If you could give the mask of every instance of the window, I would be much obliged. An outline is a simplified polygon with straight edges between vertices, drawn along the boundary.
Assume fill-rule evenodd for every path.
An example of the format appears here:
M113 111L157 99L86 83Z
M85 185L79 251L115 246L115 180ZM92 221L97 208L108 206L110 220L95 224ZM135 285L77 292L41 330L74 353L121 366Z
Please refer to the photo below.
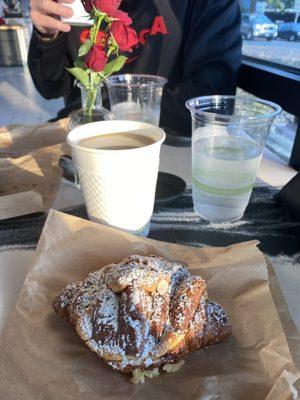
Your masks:
M297 122L295 117L287 112L283 111L275 120L274 124L272 126L267 139L266 146L268 149L285 163L288 165L291 154L295 138L297 127ZM237 89L237 96L245 97L254 98L254 96L246 92L241 89Z
M272 23L270 19L265 16L264 14L259 14L261 15L251 15L250 17L250 21L256 23Z
M240 0L242 15L241 31L243 39L243 56L251 57L249 61L262 66L266 64L274 69L283 73L288 71L294 74L300 74L300 10L290 9L278 10L274 9L276 1ZM283 112L277 119L268 137L267 146L271 151L281 158L284 162L288 163L293 145L298 123L298 121L294 115ZM261 90L258 90L260 97L268 99L267 88L266 93ZM276 4L287 5L292 3L285 0L281 0ZM273 9L270 8L273 3ZM282 91L286 89L283 86ZM253 93L257 93L254 89ZM280 99L276 102L280 103Z
M264 13L252 13L242 12L242 21L241 30L243 39L243 55L249 56L255 58L265 61L273 62L281 65L300 69L300 10L297 11L289 9L282 11L271 10L265 9ZM249 1L253 11L253 3L256 3L256 10L262 2ZM242 11L248 9L244 6L248 1L244 1Z

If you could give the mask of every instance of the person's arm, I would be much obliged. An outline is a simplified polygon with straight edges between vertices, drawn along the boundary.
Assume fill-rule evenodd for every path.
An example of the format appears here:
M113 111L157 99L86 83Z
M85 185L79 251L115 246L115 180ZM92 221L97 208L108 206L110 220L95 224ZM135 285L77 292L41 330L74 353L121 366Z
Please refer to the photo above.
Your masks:
M47 99L56 98L69 94L72 87L72 79L65 67L72 67L72 60L69 59L67 49L68 39L66 33L58 33L56 38L43 38L35 28L31 38L28 57L28 64L30 72L36 88L43 97Z
M61 17L71 17L73 13L72 9L53 0L30 0L30 15L34 28L30 44L28 59L29 69L36 87L42 96L48 99L67 95L71 89L71 79L65 68L71 66L72 61L68 59L67 47L68 41L67 33L71 29L70 25L65 23L60 20ZM64 3L72 3L74 0L64 0Z
M204 1L192 0L190 9L189 18L187 18L186 29L183 36L183 60L182 81L174 87L167 86L163 94L160 125L168 132L175 135L186 136L191 136L191 125L190 114L185 108L185 102L191 98L201 96L219 94L234 94L236 89L238 71L241 63L240 9L237 0L208 0Z

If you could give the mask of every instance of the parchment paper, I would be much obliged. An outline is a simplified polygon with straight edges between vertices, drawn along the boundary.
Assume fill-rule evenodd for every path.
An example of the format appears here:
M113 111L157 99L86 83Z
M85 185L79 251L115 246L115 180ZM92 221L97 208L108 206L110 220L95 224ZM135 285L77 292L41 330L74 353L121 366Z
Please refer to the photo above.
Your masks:
M141 400L182 399L225 399L278 400L297 399L300 388L300 375L293 361L279 316L270 291L266 261L263 254L256 248L257 242L248 242L226 248L193 248L138 238L113 229L57 212L51 211L40 239L34 263L27 277L15 310L1 338L0 353L0 399L45 400L51 399L68 400L98 400L137 399ZM207 280L209 298L222 304L229 315L233 329L233 335L223 343L196 353L187 358L185 366L176 374L164 375L149 381L143 385L131 385L127 376L114 371L85 346L74 331L65 323L56 317L51 307L51 302L58 291L68 282L82 279L90 272L110 263L119 261L129 254L154 254L187 264L192 271L201 275Z
M0 220L5 219L49 209L52 205L57 192L62 173L58 163L61 155L70 153L69 146L65 143L68 130L69 119L65 118L54 123L48 123L40 125L13 125L0 128L0 209L4 211L0 216ZM35 191L39 195L43 197L42 205L38 202L27 204L27 191ZM7 209L7 199L6 195L10 197L10 205ZM20 200L23 192L24 194L24 205Z
M12 125L0 128L0 157L17 157L31 152L38 149L65 142L68 131L69 118L65 118L53 123L49 123L38 125Z
M10 218L29 214L34 213L38 211L43 211L43 200L41 196L38 192L34 191L27 191L25 192L17 193L0 197L0 220L6 219Z
M11 195L17 193L27 192L32 190L37 192L43 197L43 209L46 210L50 208L58 188L62 173L62 171L59 166L59 159L64 150L64 145L59 144L36 150L28 154L15 158L0 158L0 208L4 207L1 196ZM41 211L39 209L34 211Z

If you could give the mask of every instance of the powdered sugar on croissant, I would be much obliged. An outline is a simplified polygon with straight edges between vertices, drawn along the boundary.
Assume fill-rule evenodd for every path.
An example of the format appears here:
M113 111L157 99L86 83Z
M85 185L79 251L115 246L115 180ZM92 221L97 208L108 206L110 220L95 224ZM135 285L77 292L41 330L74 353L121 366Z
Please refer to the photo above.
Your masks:
M183 265L155 256L129 256L118 264L112 264L90 274L84 281L67 285L56 298L52 306L58 315L71 323L89 348L100 356L113 368L123 372L133 372L134 383L143 382L145 376L150 377L158 375L160 367L168 372L178 369L186 355L207 346L216 344L228 337L231 331L226 314L220 305L208 301L206 283L200 276L193 276ZM172 368L170 364L178 364Z

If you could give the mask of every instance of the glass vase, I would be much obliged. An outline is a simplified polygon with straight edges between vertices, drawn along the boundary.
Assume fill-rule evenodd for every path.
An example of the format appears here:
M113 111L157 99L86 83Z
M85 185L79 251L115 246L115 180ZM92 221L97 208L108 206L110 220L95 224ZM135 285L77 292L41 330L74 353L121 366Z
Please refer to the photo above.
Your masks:
M81 89L81 103L82 107L78 110L75 111L70 114L69 131L77 127L88 123L107 120L111 120L112 116L109 110L105 109L102 105L102 97L101 92L102 84L95 87L86 88L86 87L79 83L77 86Z

